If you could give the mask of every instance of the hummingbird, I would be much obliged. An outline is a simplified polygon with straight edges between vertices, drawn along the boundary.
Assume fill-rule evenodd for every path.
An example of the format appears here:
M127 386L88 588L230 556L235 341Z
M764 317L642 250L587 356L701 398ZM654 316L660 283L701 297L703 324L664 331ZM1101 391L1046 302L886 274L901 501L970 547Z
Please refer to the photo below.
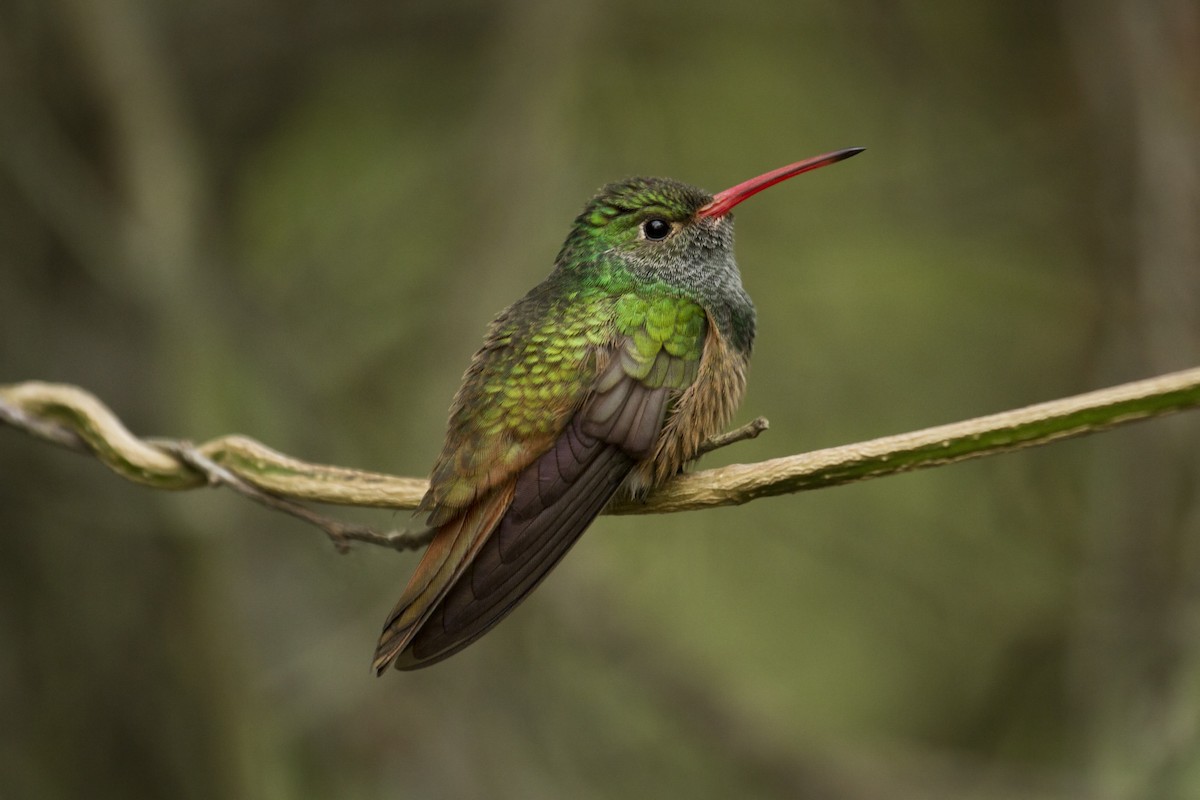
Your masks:
M493 319L453 401L444 446L432 469L430 485L417 510L436 533L385 624L372 663L377 675L393 664L402 671L425 667L449 657L484 635L537 587L619 490L637 497L682 471L709 438L723 431L742 400L757 317L733 256L733 208L754 194L791 177L854 156L864 148L847 148L784 166L714 194L668 178L631 178L601 188L575 220L548 277Z

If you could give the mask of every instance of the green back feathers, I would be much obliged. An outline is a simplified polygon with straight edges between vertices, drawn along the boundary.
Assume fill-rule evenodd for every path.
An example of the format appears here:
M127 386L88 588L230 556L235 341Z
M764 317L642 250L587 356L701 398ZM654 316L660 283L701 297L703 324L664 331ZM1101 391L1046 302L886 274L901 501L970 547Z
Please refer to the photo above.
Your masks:
M455 400L445 447L433 472L431 494L424 507L452 509L464 506L532 460L561 432L567 420L597 383L600 353L606 349L622 361L623 371L652 387L685 388L697 375L706 329L704 310L666 285L636 287L628 276L617 274L607 281L565 286L562 274L557 273L497 318L470 368Z

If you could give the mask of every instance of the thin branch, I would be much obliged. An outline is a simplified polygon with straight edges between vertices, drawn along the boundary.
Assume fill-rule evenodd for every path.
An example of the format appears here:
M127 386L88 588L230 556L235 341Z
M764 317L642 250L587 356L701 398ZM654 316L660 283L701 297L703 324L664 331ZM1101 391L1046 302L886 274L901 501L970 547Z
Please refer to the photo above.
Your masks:
M679 476L641 500L618 500L607 511L618 514L663 513L742 504L758 498L839 485L1043 444L1200 406L1200 367L944 426L750 464L738 464ZM348 505L403 509L415 509L428 485L424 480L304 462L277 452L250 438L232 434L195 446L155 439L156 444L136 438L105 405L87 391L68 385L31 382L0 386L0 421L40 438L78 450L81 442L113 471L132 481L163 489L189 489L217 482L236 488L243 482L259 503L266 496ZM402 549L422 540L409 533L380 534L314 522L306 508L301 515L318 525L343 547L346 540L360 540ZM755 436L766 427L766 420L756 420L711 442L709 450Z
M1194 368L1014 410L922 430L749 464L737 464L685 475L659 488L643 504L623 503L609 510L613 513L664 513L712 507L739 505L755 499L835 486L1007 452L1107 430L1118 426L1200 407L1200 368Z
M173 455L189 467L207 477L209 486L224 486L253 501L272 509L294 516L323 530L341 553L349 552L351 542L358 541L402 551L419 549L428 544L434 531L428 527L417 531L395 531L380 533L369 527L339 520L317 513L298 503L261 490L206 456L191 443L172 440L147 440L152 444Z

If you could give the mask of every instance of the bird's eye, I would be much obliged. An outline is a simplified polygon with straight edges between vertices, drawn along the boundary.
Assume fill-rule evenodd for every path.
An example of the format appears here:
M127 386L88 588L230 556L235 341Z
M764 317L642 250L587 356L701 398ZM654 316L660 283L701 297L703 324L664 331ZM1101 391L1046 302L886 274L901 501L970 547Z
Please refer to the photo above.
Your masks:
M672 229L670 223L663 219L655 217L647 220L642 225L642 231L645 238L652 241L659 241L664 239L670 234Z

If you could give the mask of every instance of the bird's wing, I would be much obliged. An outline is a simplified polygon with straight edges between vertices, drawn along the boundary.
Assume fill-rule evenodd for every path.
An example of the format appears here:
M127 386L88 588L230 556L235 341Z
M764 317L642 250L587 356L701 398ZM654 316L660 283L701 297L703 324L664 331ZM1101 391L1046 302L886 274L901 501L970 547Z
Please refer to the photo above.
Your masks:
M498 482L441 526L386 625L375 658L377 672L394 660L398 668L411 669L435 663L473 642L512 610L553 568L613 495L636 463L653 455L673 398L696 378L707 325L700 307L676 301L677 311L658 313L627 314L621 319L620 334L599 353L593 381L557 435L506 481Z

